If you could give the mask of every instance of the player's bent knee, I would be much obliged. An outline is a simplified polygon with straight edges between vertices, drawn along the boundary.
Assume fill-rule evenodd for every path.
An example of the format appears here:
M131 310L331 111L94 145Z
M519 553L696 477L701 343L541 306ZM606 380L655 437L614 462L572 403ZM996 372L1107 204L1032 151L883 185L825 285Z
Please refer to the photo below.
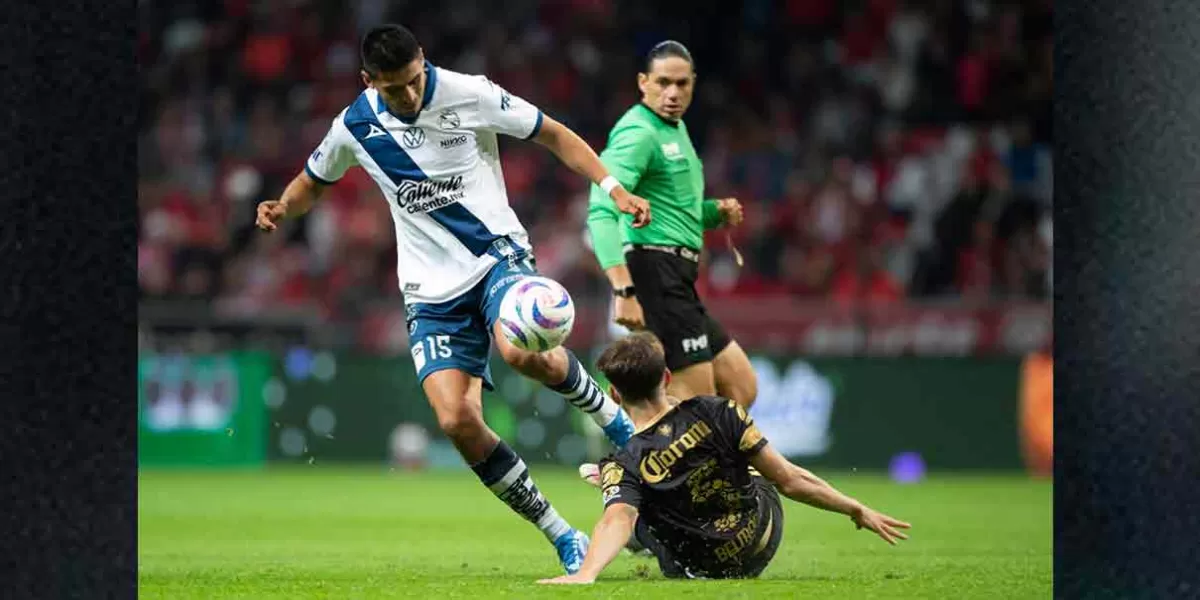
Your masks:
M481 411L471 403L468 399L464 399L459 405L438 410L437 417L439 426L443 433L452 439L461 440L471 439L483 433L486 428Z
M547 382L552 380L556 382L566 377L568 362L561 346L545 352L535 352L521 349L506 343L498 343L498 348L503 360L515 370L524 375L540 381Z
M531 351L523 350L507 343L497 344L502 358L510 366L519 371L523 372L527 369L535 367L540 355Z

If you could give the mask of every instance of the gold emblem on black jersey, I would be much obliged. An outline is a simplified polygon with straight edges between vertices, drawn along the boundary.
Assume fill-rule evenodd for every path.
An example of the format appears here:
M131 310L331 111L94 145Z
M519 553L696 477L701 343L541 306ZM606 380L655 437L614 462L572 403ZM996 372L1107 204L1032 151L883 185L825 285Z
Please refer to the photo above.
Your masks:
M664 423L657 428L657 432L661 435L665 437L669 437L671 435L672 429L671 425L668 423Z
M601 487L605 488L619 485L624 473L623 469L617 462L609 462L604 465L601 474Z
M734 538L727 541L715 549L714 554L719 561L724 562L734 561L738 563L739 555L742 550L748 546L754 539L754 534L759 522L759 518L757 514L752 514L744 526L737 533Z
M715 520L713 525L717 532L727 532L733 530L741 520L743 514L736 512L731 512L726 515Z
M729 400L729 407L734 409L740 420L746 423L753 423L750 417L743 407L734 400Z
M743 433L739 443L739 449L744 452L750 450L756 444L763 439L763 435L754 423L750 423Z

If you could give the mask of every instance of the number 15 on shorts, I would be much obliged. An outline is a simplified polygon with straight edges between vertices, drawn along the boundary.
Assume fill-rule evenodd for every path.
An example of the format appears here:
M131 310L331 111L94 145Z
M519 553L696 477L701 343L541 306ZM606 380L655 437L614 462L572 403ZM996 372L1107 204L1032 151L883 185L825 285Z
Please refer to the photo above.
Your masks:
M427 360L435 360L439 358L450 358L452 355L452 350L450 346L450 337L447 335L436 335L427 337L412 348L412 353L415 367L418 372L422 370Z

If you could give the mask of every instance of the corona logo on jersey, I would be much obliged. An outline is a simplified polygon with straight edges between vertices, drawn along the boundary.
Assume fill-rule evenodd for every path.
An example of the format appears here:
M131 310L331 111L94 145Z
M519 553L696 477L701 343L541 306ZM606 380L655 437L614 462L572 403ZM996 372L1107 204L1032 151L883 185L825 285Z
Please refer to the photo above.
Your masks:
M702 421L698 421L690 427L677 439L662 451L652 451L642 459L639 466L642 477L645 482L651 484L661 482L669 476L671 466L683 457L686 451L692 449L712 433L712 429Z
M463 186L463 177L459 175L444 180L427 180L419 181L405 180L399 185L396 195L397 204L409 214L426 213L449 205L459 201L466 195Z

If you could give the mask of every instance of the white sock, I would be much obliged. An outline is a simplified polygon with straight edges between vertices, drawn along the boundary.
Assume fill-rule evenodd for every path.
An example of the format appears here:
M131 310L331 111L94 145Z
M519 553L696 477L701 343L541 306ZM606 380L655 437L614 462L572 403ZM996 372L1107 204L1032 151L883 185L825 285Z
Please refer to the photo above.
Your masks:
M569 363L567 378L560 384L546 386L562 396L571 404L590 416L596 424L603 428L611 423L622 409L600 387L583 366L573 353L568 350L567 355Z

